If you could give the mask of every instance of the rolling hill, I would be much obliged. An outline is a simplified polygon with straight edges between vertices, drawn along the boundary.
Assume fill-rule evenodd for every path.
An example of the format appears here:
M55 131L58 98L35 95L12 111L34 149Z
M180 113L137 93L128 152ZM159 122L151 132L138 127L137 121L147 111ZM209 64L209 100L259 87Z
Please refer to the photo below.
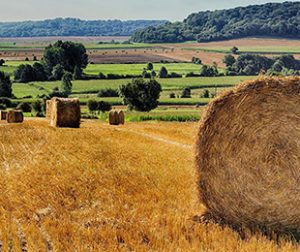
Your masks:
M216 41L256 36L271 37L300 38L300 2L286 2L282 3L269 3L262 5L256 5L225 10L207 11L192 14L186 18L183 22L167 23L157 27L149 27L139 30L132 36L132 40L136 42L158 43L175 42L180 42L196 40L200 42Z

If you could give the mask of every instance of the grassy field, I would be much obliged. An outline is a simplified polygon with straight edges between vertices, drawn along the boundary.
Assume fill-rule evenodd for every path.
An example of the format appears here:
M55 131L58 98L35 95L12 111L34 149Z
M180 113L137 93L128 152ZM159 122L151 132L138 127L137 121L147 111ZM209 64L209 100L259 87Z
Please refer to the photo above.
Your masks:
M105 74L111 73L116 74L121 74L126 75L124 74L137 75L141 75L144 69L148 65L144 64L139 63L141 64L89 64L85 70L84 71L86 74L97 75L101 72ZM166 64L156 63L154 65L154 70L158 73L161 67L164 66L166 67L169 73L174 72L181 74L186 74L192 72L199 73L201 66L199 65L194 64L190 63L170 63Z
M0 123L0 137L1 147L0 160L2 165L0 182L1 222L0 240L3 251L79 251L202 251L219 252L236 251L247 252L258 251L290 252L300 251L299 245L288 240L279 239L278 243L259 234L252 235L246 232L244 240L231 229L221 227L215 224L205 224L197 221L206 208L198 201L197 183L194 165L194 152L193 147L199 123L129 123L121 127L112 127L105 123L84 120L80 129L54 129L49 127L46 120L26 119L25 123L20 125L8 125Z
M217 77L213 78L207 77L178 78L172 79L160 79L158 80L161 84L164 91L173 91L180 92L183 88L188 87L195 88L208 88L232 86L238 84L242 81L251 79L256 78L253 76L236 76L232 77ZM109 88L117 89L120 85L125 84L131 80L129 79L122 79L118 80L101 80L79 81L73 81L73 94L80 96L80 94L93 93L97 93L99 90ZM19 83L13 83L13 92L17 98L21 98L25 96L32 95L34 99L38 95L45 94L51 91L54 87L60 87L61 83L59 80L55 82L40 82L27 84Z

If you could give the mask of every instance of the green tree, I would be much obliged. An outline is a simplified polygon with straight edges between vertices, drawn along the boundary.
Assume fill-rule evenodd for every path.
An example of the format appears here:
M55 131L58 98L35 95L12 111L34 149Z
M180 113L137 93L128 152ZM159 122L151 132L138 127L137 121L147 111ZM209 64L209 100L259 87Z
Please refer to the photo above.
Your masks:
M236 61L234 57L234 55L233 57L230 53L230 55L226 55L223 60L223 62L227 67L231 67L235 62Z
M163 66L163 68L162 66L159 72L158 75L159 78L167 78L168 77L168 73L167 68Z
M121 86L119 91L120 95L123 99L124 103L128 105L129 109L133 109L139 111L144 111L148 112L154 109L158 106L158 101L160 94L162 90L161 85L157 81L153 79L146 81L143 79L133 79L130 83Z
M213 66L203 65L200 71L200 76L207 77L213 77L218 75L218 71L217 67Z
M46 48L44 53L43 60L48 75L51 75L54 67L58 65L62 66L64 70L69 72L74 73L76 65L81 70L88 65L88 57L85 46L81 44L68 41L65 42L61 41L57 41L54 45L50 45Z
M88 100L88 101L87 105L89 110L93 115L98 109L98 102L95 100Z
M0 66L3 66L5 64L5 60L4 59L0 59Z
M53 79L57 80L61 80L64 74L64 69L62 65L59 64L55 66L52 70L51 75Z
M62 90L66 95L70 95L72 92L72 74L68 72L67 72L63 75L62 80Z
M35 72L32 66L28 64L20 64L22 65L18 66L14 73L14 78L15 80L23 83L27 83L35 80Z
M230 51L231 51L232 54L238 54L239 49L235 46L233 47L232 47Z
M75 66L73 75L73 79L76 80L81 80L82 78L82 69L81 69L77 66Z
M99 101L101 102L98 102L97 106L97 110L103 113L106 112L110 111L112 108L111 104L107 102L103 101Z
M181 95L181 98L191 98L191 89L189 88L184 88Z
M35 116L40 117L44 116L43 115L43 102L40 100L36 100L34 103L33 101L32 108L35 113Z
M147 70L152 71L154 68L153 63L149 62L147 65Z
M12 84L9 76L3 72L0 71L0 97L4 97L11 98L12 96Z
M35 81L43 81L47 80L47 75L43 65L40 63L37 62L33 64L34 78Z

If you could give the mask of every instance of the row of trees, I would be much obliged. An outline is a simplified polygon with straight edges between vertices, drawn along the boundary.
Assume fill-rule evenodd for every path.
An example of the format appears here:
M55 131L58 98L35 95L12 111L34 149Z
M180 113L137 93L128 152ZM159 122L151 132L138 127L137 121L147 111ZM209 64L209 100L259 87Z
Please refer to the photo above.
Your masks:
M81 44L68 41L65 42L61 41L57 41L56 43L45 48L45 51L41 63L34 63L32 66L28 64L24 64L19 66L14 73L14 77L16 81L27 83L28 82L34 81L57 80L61 80L65 73L70 73L73 79L81 79L83 70L88 64L88 56L85 47Z
M158 27L149 27L138 31L132 36L132 40L136 42L161 43L170 42L179 42L197 40L201 42L223 40L254 36L262 36L287 37L300 38L299 14L300 2L285 2L283 3L270 3L262 5L257 5L224 10L208 11L191 14L183 22L167 23Z
M113 20L103 20L89 21L71 18L57 18L52 20L36 21L12 22L0 22L0 37L35 37L64 36L130 36L137 30L142 29L149 26L157 26L165 23L167 21L153 20L138 20L134 21L128 20L129 21Z
M263 73L270 75L280 75L278 74L287 75L300 75L300 60L295 59L293 55L283 55L278 57L272 58L265 57L265 56L249 54L242 54L236 58L231 55L226 55L224 59L224 63L226 64L226 75L257 75Z

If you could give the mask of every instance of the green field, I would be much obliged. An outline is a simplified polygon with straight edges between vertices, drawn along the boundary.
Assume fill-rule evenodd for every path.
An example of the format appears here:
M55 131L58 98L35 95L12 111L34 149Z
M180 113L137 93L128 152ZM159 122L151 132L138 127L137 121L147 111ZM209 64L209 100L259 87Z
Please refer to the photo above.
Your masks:
M105 74L111 73L114 74L121 74L123 75L127 74L132 75L141 75L143 71L144 68L146 68L146 64L89 64L85 70L83 71L87 74L93 75L97 75L101 72ZM196 73L200 71L201 66L199 65L194 64L190 63L166 63L168 64L155 63L154 65L154 69L157 73L163 65L164 66L166 67L169 73L174 72L181 74L186 74L191 72L195 72Z

